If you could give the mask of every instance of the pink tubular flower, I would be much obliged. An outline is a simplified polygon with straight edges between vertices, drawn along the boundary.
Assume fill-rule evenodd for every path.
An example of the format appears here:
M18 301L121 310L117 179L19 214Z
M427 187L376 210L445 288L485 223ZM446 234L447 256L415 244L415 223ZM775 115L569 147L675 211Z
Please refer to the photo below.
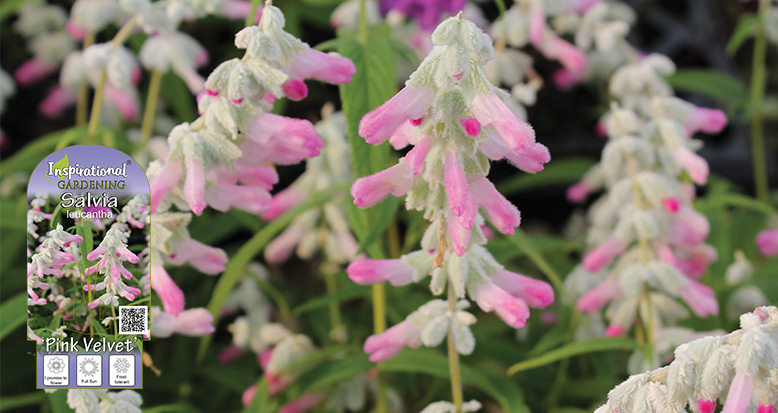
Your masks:
M154 213L160 202L165 196L170 191L178 185L183 172L183 168L180 163L171 160L167 162L156 176L150 181L150 196L151 200L150 205L150 211Z
M446 223L449 235L451 238L453 248L458 256L463 256L468 247L471 236L471 231L463 226L459 218L452 214L452 213L447 214Z
M184 197L193 213L197 215L201 214L205 208L206 204L205 199L205 174L203 164L199 161L192 160L186 163L187 169L187 174L184 186Z
M364 345L364 351L370 355L370 361L374 362L378 362L386 360L394 356L405 347L416 348L422 344L421 337L421 331L410 321L406 319L400 323L388 329L382 333L370 336L366 341Z
M346 271L350 279L358 284L364 285L380 283L388 281L394 286L401 286L413 283L414 273L413 269L402 260L398 259L385 259L381 260L363 259L354 261L347 267Z
M386 140L407 120L421 118L426 112L432 102L433 96L427 88L421 87L406 86L388 101L364 116L360 123L359 130L359 135L365 138L366 142L372 144L377 144Z
M715 294L711 288L705 285L699 283L692 279L688 279L688 284L677 291L678 295L691 307L692 311L700 317L705 317L718 314L719 309Z
M269 204L269 208L260 216L266 220L273 220L280 216L287 211L297 205L304 200L305 195L293 188L292 186L278 193L272 198Z
M553 289L548 283L506 270L501 270L492 276L492 282L500 288L512 295L526 301L529 306L535 308L542 308L546 307L552 303L554 299L554 293Z
M487 312L495 311L505 323L515 328L524 327L529 316L529 308L526 301L510 294L501 288L495 283L488 281L469 289L470 296L479 306L483 310Z
M122 118L129 120L137 118L140 112L140 105L137 96L133 94L114 87L109 84L106 84L105 89L105 97L117 107Z
M151 265L150 284L154 291L158 294L163 305L163 309L173 317L179 316L184 307L184 294L171 278L162 265Z
M177 244L174 251L170 255L168 261L174 265L179 266L188 263L200 271L207 274L217 274L223 272L228 259L227 255L223 250L203 244L193 239L190 239L182 243Z
M584 74L586 69L587 59L586 54L571 44L560 38L554 35L547 37L539 47L540 51L548 58L557 60L568 70L576 74ZM573 76L577 78L579 76Z
M307 87L305 83L301 81L296 79L292 79L282 85L282 88L286 97L293 101L297 101L301 100L307 96L308 92Z
M695 245L679 245L677 249L677 254L676 259L673 263L679 271L688 276L696 279L700 278L711 263L715 261L718 257L716 249L709 245L705 244L699 244Z
M58 65L46 61L38 58L33 58L24 63L15 71L14 76L16 83L22 86L28 86L37 82L54 73L59 69Z
M457 216L461 218L462 225L467 229L471 229L474 222L475 216L477 211L469 189L466 175L455 151L451 150L446 153L444 168L444 180L445 188L448 198L450 210Z
M726 126L728 122L726 114L722 111L714 109L702 108L695 108L688 116L684 122L684 124L687 134L690 135L698 131L702 131L711 134L717 134Z
M605 337L617 337L623 335L626 331L624 327L617 325L609 325L604 333Z
M343 84L351 82L352 78L351 76L356 72L356 68L351 60L340 56L336 53L325 53L311 48L307 48L293 57L289 69L289 74L294 78L302 79L311 78L317 79L328 83L339 84Z
M475 137L479 135L481 130L481 124L474 118L466 118L461 120L462 126L467 135L471 137Z
M595 272L607 265L618 255L622 253L629 245L629 243L620 240L614 236L611 236L604 242L588 253L583 260L583 265L585 269L591 272Z
M203 308L195 308L182 311L175 315L165 312L161 312L152 318L150 328L151 335L157 337L168 337L174 333L191 336L200 336L209 334L215 331L213 324L213 317L210 312Z
M570 202L579 204L584 202L588 196L592 191L591 187L586 181L581 181L568 188L566 195L567 198Z
M77 94L71 90L59 86L55 86L49 90L46 96L39 106L40 113L45 117L51 119L56 118L62 115L64 111L71 107L76 102Z
M293 164L310 157L318 156L323 145L323 141L311 123L307 120L290 118L270 113L262 113L249 121L246 134L249 138L241 147L244 153L243 159L252 159L251 166L259 166L264 162L271 162L277 164Z
M679 200L677 198L673 197L669 197L662 199L661 203L663 207L667 212L671 213L675 213L679 210L681 205Z
M387 169L366 177L358 178L351 187L351 194L354 199L354 205L361 207L368 207L377 203L390 194L397 196L402 196L413 186L414 180L405 176L407 167L403 161Z
M208 187L205 192L205 198L209 206L216 210L224 212L234 207L258 215L265 211L271 199L269 192L262 186L238 185L227 183L217 179L216 182Z
M531 126L525 122L517 118L504 102L500 98L496 93L479 93L474 95L470 104L470 108L478 122L484 126L493 126L505 144L513 151L519 151L529 147L535 143L535 133Z
M754 378L742 373L736 373L734 378L730 386L722 412L723 413L743 413L747 412L751 402L753 392Z
M681 168L686 171L694 182L700 185L704 185L707 181L707 177L709 172L709 168L707 162L701 157L682 144L675 146L671 151L672 157Z
M503 196L487 178L482 176L475 179L471 182L469 187L473 197L478 204L483 207L490 219L497 229L503 233L511 235L515 233L515 227L519 226L521 218L520 211Z
M389 139L390 143L394 149L399 150L407 146L416 140L415 135L416 131L416 127L411 122L411 120L406 120L396 129Z
M608 277L599 284L597 286L580 297L577 302L577 307L579 311L587 313L592 313L600 310L609 302L621 296L621 291L618 285L617 279L614 277Z
M279 413L305 413L317 406L322 402L324 398L322 394L318 393L306 393L300 397L280 407Z
M773 256L778 255L778 229L774 229L770 230L765 230L759 233L756 239L756 243L762 255L769 256Z
M418 175L423 169L426 156L432 144L432 138L424 137L409 151L405 157L408 169L408 172L414 175Z
M773 405L764 405L760 403L757 408L757 413L775 413L775 406Z
M252 6L251 1L243 0L226 0L219 11L221 15L230 19L245 19L250 14ZM258 24L261 18L263 5L260 3L259 8L258 6L253 23Z
M696 211L691 207L687 205L682 205L679 210L674 216L670 229L669 242L674 245L696 245L702 243L707 238L710 228L710 224L705 216Z

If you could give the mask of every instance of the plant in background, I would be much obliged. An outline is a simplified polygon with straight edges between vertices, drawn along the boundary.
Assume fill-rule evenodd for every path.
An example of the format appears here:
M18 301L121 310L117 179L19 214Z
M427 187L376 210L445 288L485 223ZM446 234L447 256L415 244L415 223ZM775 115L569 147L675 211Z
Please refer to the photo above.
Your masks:
M369 144L377 144L387 140L412 145L412 149L395 166L374 175L357 179L351 189L355 205L367 208L389 195L406 196L406 208L423 211L431 224L423 237L421 250L396 259L354 261L347 269L350 278L361 284L388 282L396 286L418 282L431 274L430 290L437 296L448 290L448 300L432 300L392 328L368 339L364 348L375 362L390 358L404 347L437 346L447 335L454 407L453 411L460 411L463 404L458 354L470 354L476 345L469 327L476 318L465 310L470 306L465 293L485 311L494 311L508 324L516 328L524 327L530 307L545 307L553 301L553 292L547 284L503 269L482 245L486 242L478 209L482 207L496 228L511 235L520 220L519 211L499 193L487 178L490 160L508 159L521 169L531 172L539 171L550 158L546 147L536 142L533 129L514 115L503 101L503 92L488 82L482 67L494 54L490 39L472 23L459 17L444 20L432 34L435 47L397 95L362 119L359 131Z

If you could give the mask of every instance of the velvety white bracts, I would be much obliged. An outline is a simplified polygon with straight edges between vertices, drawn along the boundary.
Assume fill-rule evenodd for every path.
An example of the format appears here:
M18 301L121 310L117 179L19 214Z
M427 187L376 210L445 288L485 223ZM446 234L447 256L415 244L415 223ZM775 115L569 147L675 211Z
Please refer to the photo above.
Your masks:
M668 366L631 377L608 394L608 403L596 412L633 412L682 413L688 407L697 413L712 413L716 410L717 400L724 400L723 413L744 413L748 411L770 412L778 401L778 307L759 307L754 312L741 315L741 329L724 336L702 338L679 346L675 352L675 360Z

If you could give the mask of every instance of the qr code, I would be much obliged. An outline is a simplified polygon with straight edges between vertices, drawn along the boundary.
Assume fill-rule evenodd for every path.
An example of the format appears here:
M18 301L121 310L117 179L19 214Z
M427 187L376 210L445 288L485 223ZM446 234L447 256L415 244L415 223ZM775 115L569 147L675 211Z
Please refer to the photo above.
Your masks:
M119 334L148 334L148 306L119 306Z

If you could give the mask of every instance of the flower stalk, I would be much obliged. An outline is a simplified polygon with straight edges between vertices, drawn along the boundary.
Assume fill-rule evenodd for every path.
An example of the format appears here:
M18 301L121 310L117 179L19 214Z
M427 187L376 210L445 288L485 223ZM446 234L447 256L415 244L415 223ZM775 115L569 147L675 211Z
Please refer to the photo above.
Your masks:
M767 34L764 26L771 0L759 0L758 18L760 23L756 29L752 69L750 97L749 104L751 111L750 123L751 129L751 140L754 174L755 191L757 199L763 202L769 202L769 188L765 149L763 122L763 114L764 96L766 85L766 66Z
M154 69L152 71L148 91L146 105L142 122L141 133L141 140L139 144L141 148L145 147L153 132L153 127L157 104L159 96L162 75L161 71Z

